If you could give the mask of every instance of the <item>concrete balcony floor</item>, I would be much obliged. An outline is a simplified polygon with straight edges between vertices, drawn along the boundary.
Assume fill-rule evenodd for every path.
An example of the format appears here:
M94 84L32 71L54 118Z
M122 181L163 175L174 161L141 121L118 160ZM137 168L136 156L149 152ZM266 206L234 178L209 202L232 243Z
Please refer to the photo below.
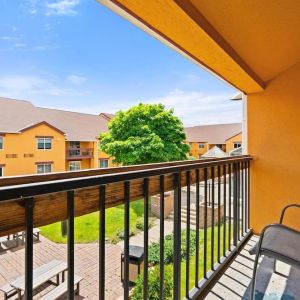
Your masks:
M256 283L256 299L273 300L277 299L286 300L296 300L300 299L300 270L283 263L277 262L276 270L286 276L277 275L273 271L273 259L263 256L260 258ZM208 300L218 300L223 299L227 300L250 299L250 290L255 256L250 255L248 251L258 240L258 236L252 236L240 253L233 261L205 299Z

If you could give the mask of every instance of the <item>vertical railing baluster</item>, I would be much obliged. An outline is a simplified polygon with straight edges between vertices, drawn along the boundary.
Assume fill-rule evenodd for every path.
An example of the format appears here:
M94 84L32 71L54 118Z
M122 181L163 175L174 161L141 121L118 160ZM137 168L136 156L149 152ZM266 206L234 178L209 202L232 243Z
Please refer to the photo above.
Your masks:
M237 195L238 188L237 183L238 179L237 170L237 165L235 162L233 165L233 244L235 248L237 246L238 236L238 210L237 208L238 204L238 193Z
M187 217L186 222L187 220L186 229L186 298L189 298L189 283L190 263L190 171L187 171L186 174L187 195Z
M25 199L25 223L26 227L25 254L25 299L27 300L32 299L33 295L33 207L34 199L31 197Z
M226 164L224 164L223 167L223 186L224 184L223 193L223 215L224 213L223 220L223 256L227 255L226 254L226 221L227 205L226 193L227 189L226 182Z
M242 162L241 165L241 218L242 218L241 222L241 226L242 238L244 235L244 231L245 233L244 227L245 229L244 222L245 218L244 217L244 186L244 162Z
M162 300L164 299L164 206L165 202L164 195L164 175L161 175L160 178L160 292L159 299Z
M207 184L208 184L207 180L208 180L207 168L204 168L204 253L203 264L204 270L203 275L204 273L204 278L207 278L207 206L208 188Z
M237 186L238 190L237 195L238 193L237 211L237 216L238 220L237 224L238 240L239 242L241 239L241 166L239 162L237 164Z
M215 206L215 176L214 172L215 168L213 166L211 169L212 192L211 211L211 269L214 270L214 222L215 216L214 212Z
M250 185L250 161L247 161L247 190L248 206L248 224L247 228L250 229L250 225L251 209L251 202Z
M232 213L232 165L230 164L228 165L229 183L229 189L228 193L229 199L229 205L228 210L229 208L229 213L228 236L228 250L231 251L231 235Z
M244 180L245 180L244 184L245 194L245 233L249 232L248 231L248 200L247 183L247 161L245 161Z
M100 185L99 190L99 215L100 219L99 226L100 224L99 233L99 298L100 300L104 300L105 298L105 207L106 189L105 185Z
M148 300L148 231L149 205L149 178L145 178L144 181L144 275L143 290L144 300Z
M173 289L173 296L174 300L179 300L181 296L180 275L181 277L181 173L174 173L174 243L173 247L174 255L174 260L173 281L174 285Z
M199 169L196 169L196 213L196 236L195 241L196 245L195 264L195 286L198 287L199 287L199 243L199 229L200 209L200 186L199 188L200 181L199 183L200 179Z
M124 298L125 300L129 299L129 240L130 220L130 182L125 180L124 185L124 279L123 283L124 289Z
M221 232L221 213L220 209L221 203L221 167L219 164L217 169L218 185L218 225L218 246L217 251L218 259L218 263L220 263L220 255L221 249L220 251L221 244L220 246Z
M67 192L67 210L68 216L67 237L67 247L68 275L68 299L74 299L74 190L72 190Z

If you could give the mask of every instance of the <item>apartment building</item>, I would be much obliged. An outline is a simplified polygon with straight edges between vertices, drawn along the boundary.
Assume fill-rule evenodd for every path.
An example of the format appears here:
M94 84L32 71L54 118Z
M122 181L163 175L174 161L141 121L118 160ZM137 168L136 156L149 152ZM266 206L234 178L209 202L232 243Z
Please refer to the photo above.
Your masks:
M42 173L69 171L102 167L108 167L112 166L112 160L104 153L99 150L99 136L101 132L107 131L107 125L110 115L103 113L99 115L86 114L46 108L37 107L28 101L0 98L0 176L9 176Z
M190 146L190 156L193 156L195 158L201 158L205 153L211 149L216 146L228 154L233 150L242 147L242 123L232 123L228 124L204 125L200 126L186 127L185 129L187 140Z

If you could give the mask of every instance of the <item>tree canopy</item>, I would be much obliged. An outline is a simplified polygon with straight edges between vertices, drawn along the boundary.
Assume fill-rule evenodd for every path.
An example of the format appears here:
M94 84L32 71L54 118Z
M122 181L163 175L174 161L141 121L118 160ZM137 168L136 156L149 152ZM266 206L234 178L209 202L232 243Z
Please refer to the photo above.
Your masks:
M189 146L185 142L186 137L182 123L178 117L174 116L173 110L168 110L161 104L140 104L131 108L127 111L119 111L113 119L109 122L108 127L109 131L100 135L100 149L114 158L114 162L126 165L162 162L181 160L187 159L187 154L189 150Z

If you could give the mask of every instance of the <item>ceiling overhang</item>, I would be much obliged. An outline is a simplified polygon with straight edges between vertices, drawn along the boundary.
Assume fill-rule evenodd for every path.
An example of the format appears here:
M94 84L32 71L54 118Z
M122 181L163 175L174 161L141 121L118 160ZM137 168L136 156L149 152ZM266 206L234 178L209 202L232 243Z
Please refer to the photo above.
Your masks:
M186 0L165 1L165 0L142 1L132 0L97 0L166 44L205 68L238 89L246 93L252 93L261 91L265 88L265 83L238 54L222 36L196 8L190 1Z

